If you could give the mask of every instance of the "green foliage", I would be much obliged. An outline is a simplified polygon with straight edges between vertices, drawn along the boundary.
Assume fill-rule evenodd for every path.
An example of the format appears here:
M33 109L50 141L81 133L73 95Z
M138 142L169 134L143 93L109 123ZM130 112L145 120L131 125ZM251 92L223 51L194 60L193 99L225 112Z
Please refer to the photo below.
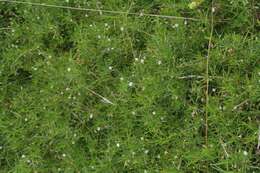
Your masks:
M210 30L211 1L171 0L122 1L114 0L99 1L95 0L84 1L80 0L59 1L47 0L41 3L76 7L145 13L194 18L199 19L198 21L152 17L147 16L93 12L11 3L0 2L0 172L26 173L31 172L62 172L66 173L77 172L112 172L160 172L164 173L185 172L260 172L259 151L256 150L259 124L259 80L260 74L259 57L260 53L259 28L259 2L243 0L221 0L213 2L214 12L213 34L209 60L209 104L207 108L205 99L206 83L206 63ZM208 109L208 147L205 146L205 113Z

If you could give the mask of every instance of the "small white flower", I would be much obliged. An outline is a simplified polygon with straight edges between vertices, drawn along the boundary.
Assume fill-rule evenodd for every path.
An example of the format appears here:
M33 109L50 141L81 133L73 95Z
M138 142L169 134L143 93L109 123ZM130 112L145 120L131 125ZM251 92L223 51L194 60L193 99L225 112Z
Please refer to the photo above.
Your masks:
M71 68L67 68L67 71L70 72L71 70Z
M178 28L179 27L179 23L178 25L177 23L173 25L172 28Z
M123 31L124 31L124 27L120 27L120 30Z
M156 112L154 111L151 113L154 115L156 115Z
M122 77L120 77L120 80L123 81L125 79Z
M93 27L93 25L91 24L88 26Z
M71 89L67 87L65 90L68 91Z
M62 157L66 157L66 154L64 153L63 152Z
M75 133L72 135L75 137L78 135Z
M157 158L160 159L161 158L160 155L157 155Z
M143 141L144 139L144 137L139 138Z
M105 23L105 27L108 27L108 25L109 24Z
M102 129L99 127L97 127L97 131L100 131Z
M112 70L114 68L111 66L109 66L109 70Z
M142 65L144 63L144 59L141 59L140 63L141 61Z
M140 59L136 58L135 57L135 61L138 61Z
M73 146L75 143L75 141L72 141Z
M186 26L188 24L187 20L185 20L184 23Z
M27 118L24 119L26 123L28 120Z
M116 145L119 149L120 145L118 142Z
M111 39L110 38L106 39L110 42L111 42Z
M31 163L31 159L30 161L28 158L27 163Z
M131 88L133 86L133 82L129 82L128 84Z
M217 90L214 88L211 90L214 92Z
M214 13L216 9L215 7L212 7L212 12Z
M4 147L0 146L0 150L4 149L2 148Z
M96 37L99 39L101 39L101 36L99 35Z
M23 155L20 157L24 158L27 156Z
M69 0L65 0L65 2L69 3Z
M132 115L136 115L136 112L134 111L132 111Z
M88 14L85 14L85 17L88 17Z
M89 118L92 119L93 118L93 114L90 114Z
M163 64L162 63L162 61L160 60L156 63L159 65Z
M247 156L248 154L248 152L247 151L243 151L244 156Z
M147 154L149 153L149 150L145 150L144 153Z

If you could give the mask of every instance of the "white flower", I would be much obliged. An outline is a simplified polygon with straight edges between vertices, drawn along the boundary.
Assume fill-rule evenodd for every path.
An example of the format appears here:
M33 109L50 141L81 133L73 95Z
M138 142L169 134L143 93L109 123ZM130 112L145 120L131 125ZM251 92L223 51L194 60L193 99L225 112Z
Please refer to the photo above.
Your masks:
M144 139L144 137L139 138L143 141Z
M156 112L154 111L151 113L154 115L156 115Z
M111 66L109 66L109 70L112 70L114 68Z
M133 82L129 82L128 84L131 88L133 86Z
M136 115L136 112L134 111L132 111L132 115Z
M93 118L93 114L90 114L89 118L92 119Z
M141 61L142 65L144 63L144 59L141 59L140 63Z
M159 65L163 64L162 63L162 61L160 60L156 63Z
M27 118L24 119L26 123L28 120Z
M248 152L247 151L243 151L244 156L247 156L248 154Z
M4 147L0 146L0 150L4 149L2 148Z
M147 154L149 153L149 150L145 150L144 153Z
M101 36L99 35L96 37L99 39L101 39Z
M124 31L124 27L120 27L120 30L123 31Z
M212 12L214 13L216 9L215 7L212 7Z
M70 72L71 70L71 68L67 68L67 71Z
M105 27L108 27L108 25L109 24L105 23Z
M178 28L179 26L180 25L176 23L176 24L171 27L173 28Z
M27 156L23 155L20 157L24 158Z
M97 127L97 131L100 131L102 129L99 127Z
M62 157L66 157L66 154L64 153L63 152Z
M85 14L85 17L88 17L88 14Z
M120 77L120 80L123 81L125 79L122 77Z
M217 90L214 88L211 90L214 92Z
M135 57L135 61L138 61L140 59L136 58Z
M120 145L118 142L116 145L119 149Z

